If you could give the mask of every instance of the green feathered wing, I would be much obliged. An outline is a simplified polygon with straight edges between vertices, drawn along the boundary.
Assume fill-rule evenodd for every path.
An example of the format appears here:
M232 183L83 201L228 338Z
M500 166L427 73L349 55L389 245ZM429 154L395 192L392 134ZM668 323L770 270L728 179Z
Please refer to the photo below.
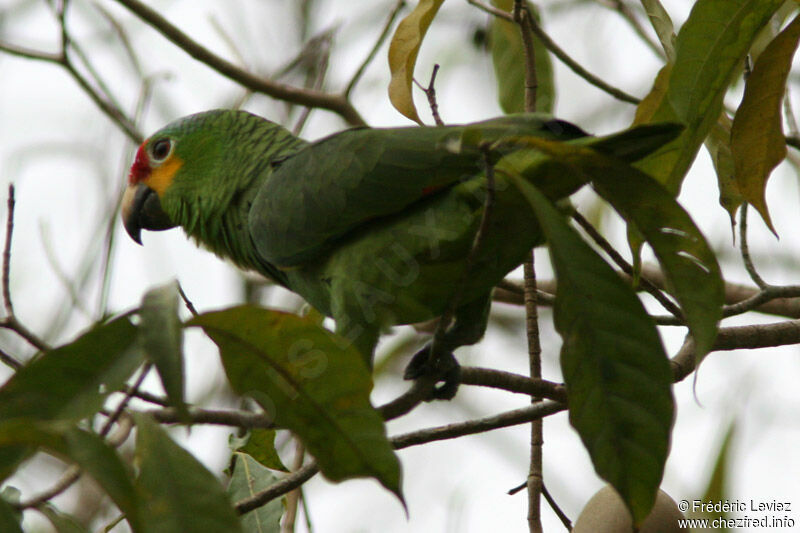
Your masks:
M585 132L568 123L535 115L513 115L465 126L381 129L361 128L338 133L308 146L276 165L270 178L261 186L250 214L249 225L258 252L267 261L281 268L300 266L329 250L339 238L371 221L401 212L417 202L450 186L482 175L484 165L480 153L475 150L457 153L451 148L466 130L478 132L487 142L511 135L534 135L541 138L567 140L585 136Z
M531 114L510 116L464 126L349 130L311 144L273 165L271 175L259 186L247 219L253 246L264 264L281 270L289 287L336 321L338 332L357 344L369 359L381 327L423 321L439 316L449 304L457 281L461 279L486 200L486 163L496 166L495 203L484 240L462 292L451 342L453 347L478 341L484 330L492 287L520 262L531 248L543 242L538 224L528 205L507 179L507 172L515 172L536 183L552 200L568 196L588 180L558 157L530 147L529 139L575 143L632 162L671 139L678 130L672 125L648 126L606 138L593 138L569 123Z

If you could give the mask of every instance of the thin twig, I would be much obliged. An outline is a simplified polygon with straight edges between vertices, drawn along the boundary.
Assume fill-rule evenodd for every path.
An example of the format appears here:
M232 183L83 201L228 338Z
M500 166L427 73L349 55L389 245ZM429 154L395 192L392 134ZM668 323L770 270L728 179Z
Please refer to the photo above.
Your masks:
M572 217L599 247L617 264L619 268L629 276L633 276L633 267L616 250L577 210L572 210ZM643 289L653 296L664 308L676 318L678 323L684 323L683 313L677 305L668 298L651 282L642 275L639 282Z
M727 317L736 315L753 310L763 312L769 312L775 307L769 307L765 305L776 300L781 300L782 313L777 313L792 318L800 318L800 303L797 299L800 295L800 286L774 286L770 285L762 290L745 299L733 304L724 306L723 309L723 317Z
M524 92L525 98L524 107L527 112L534 112L536 108L538 84L538 80L536 68L536 59L532 31L533 18L526 5L522 0L515 0L513 10L513 20L518 25L521 35L525 64L524 75L525 73L525 81Z
M198 312L192 302L188 297L184 291L180 283L177 284L179 293L185 305L190 312L194 317L198 316Z
M800 344L800 320L791 320L782 322L720 328L713 346L710 351L724 351L740 349L752 349L772 347L787 345ZM673 380L677 382L682 381L696 368L695 347L694 340L688 335L686 340L678 352L671 359L673 370Z
M563 404L567 404L567 394L564 385L540 379L536 380L523 375L487 368L463 366L460 373L460 385L481 386L516 393L542 397ZM188 419L181 417L173 407L145 411L160 423L188 423L192 425L204 424L233 426L243 428L275 428L274 421L268 414L228 410L212 410L193 408L189 410ZM425 383L422 379L414 382L407 392L392 401L377 408L384 420L392 420L404 415L421 403L429 392L433 383ZM132 395L154 403L165 404L166 400L158 398L146 398L141 391Z
M628 23L637 35L659 59L666 59L666 55L661 45L650 36L637 18L634 12L627 5L624 0L607 0L600 3L608 4Z
M483 418L450 424L432 428L419 430L389 438L396 450L441 440L446 440L526 423L566 410L566 405L549 401L509 411Z
M24 509L38 507L67 490L81 478L82 472L81 468L76 465L71 465L64 473L57 483L48 490L25 502L20 502L17 508ZM133 394L131 392L126 394L122 401L108 418L99 433L100 437L106 437L115 423L120 419ZM109 439L110 443L116 447L122 444L130 433L131 427L130 418L126 423L121 425L120 430L114 439ZM148 362L143 366L140 374L132 388L135 392L141 385L153 364Z
M166 407L168 408L147 410L146 413L154 418L157 422L168 424L188 424L193 425L202 424L228 426L250 429L275 429L274 418L264 413L255 413L243 411L223 410L214 410L190 408L188 412L188 417L178 412L176 408Z
M7 211L7 218L5 240L3 253L2 276L2 291L4 302L5 311L7 316L14 316L14 311L10 291L10 269L11 249L14 225L15 197L15 188L12 182L8 188Z
M740 251L745 268L753 282L762 290L767 289L769 286L758 273L753 264L749 249L747 234L748 203L744 203L741 207L740 214Z
M63 493L78 481L82 474L82 470L76 465L70 465L55 484L45 491L27 500L12 505L15 509L22 510L26 509L37 508L46 503L53 498ZM132 419L125 417L120 420L117 432L107 440L114 447L119 447L126 441L133 427Z
M535 380L541 380L541 350L538 320L538 308L534 254L532 250L524 264L526 327L528 348L530 379ZM543 459L542 455L543 437L543 426L541 418L531 422L530 445L530 460L529 473L527 481L528 501L528 515L529 531L538 532L542 531L540 502L541 491L543 484ZM537 405L543 401L541 397L535 395L531 397L531 405Z
M126 393L130 392L132 396L140 400L157 405L168 406L169 402L167 398L159 396L144 391L138 390L134 390L132 387L128 386L123 389L119 392Z
M548 36L536 21L531 18L531 29L536 36L541 40L542 44L556 56L561 61L576 74L591 84L602 90L617 99L632 104L637 104L642 100L610 85L598 77L588 71L573 59ZM493 15L513 23L513 15L488 5L478 0L466 0L471 4Z
M533 420L554 414L566 409L566 405L556 402L546 402L502 413L496 415L469 421L415 431L389 438L395 450L441 440L446 440L530 422ZM278 497L300 486L319 471L316 462L312 461L299 470L291 474L259 493L251 497L240 501L235 504L236 511L241 514L255 509Z
M372 62L378 51L388 36L392 26L400 11L405 5L405 0L398 0L391 11L381 32L377 40L370 51L367 56L356 71L350 80L343 93L344 98L349 99L350 96L356 85L360 80L370 63Z
M281 527L281 533L293 533L295 529L295 522L299 503L302 497L302 487L298 487L286 494L284 518ZM294 459L292 467L292 471L297 471L302 468L305 456L305 450L303 444L297 439Z
M468 385L488 387L516 393L525 394L540 398L544 398L563 403L567 403L567 393L564 385L545 380L499 370L486 368L462 366L460 382L463 385Z
M131 120L117 107L113 103L113 99L109 100L109 96L100 94L76 68L71 61L68 48L71 42L65 26L63 14L59 16L61 23L62 47L59 53L52 53L35 50L7 43L0 42L0 51L17 56L56 64L66 70L96 105L136 144L140 144L144 138L138 131Z
M435 85L435 81L440 65L438 64L434 64L430 80L427 88L423 86L415 79L413 81L426 95L432 115L437 126L444 126L444 123L439 114L438 107L438 103L436 98Z
M347 98L339 94L332 94L290 86L260 77L237 66L207 49L171 23L155 10L137 0L115 0L157 31L170 41L192 57L229 79L255 92L264 94L291 103L325 109L338 114L351 125L365 125L366 123Z
M551 508L568 531L572 531L572 523L557 503L548 490L544 484L542 486L542 493L546 501L547 501Z
M529 372L532 380L541 380L541 349L538 319L538 295L534 257L534 250L530 250L524 264L524 296L526 323L526 334L529 362ZM532 421L530 431L530 463L526 486L528 497L528 508L527 519L530 533L541 533L543 529L541 521L541 490L543 479L543 456L542 452L543 438L543 426L541 418ZM532 16L523 0L515 0L513 7L513 18L520 31L525 64L524 108L528 113L536 110L538 82L536 71L536 57L532 31ZM542 399L535 395L530 398L533 406L540 404Z
M154 364L148 361L142 367L139 375L132 386L126 391L124 397L113 412L108 418L98 434L102 437L105 437L109 432L111 428L119 418L127 407L137 391L141 386L147 376L153 365Z
M0 349L0 361L10 368L14 370L18 370L22 368L23 364L13 356Z
M2 292L6 316L0 322L0 328L8 329L16 333L34 347L41 351L46 351L51 348L42 340L22 324L15 316L10 288L10 272L11 254L14 226L15 196L15 188L12 182L8 189L6 234L3 253L2 270ZM8 354L4 354L3 361L13 368L19 368L23 365Z

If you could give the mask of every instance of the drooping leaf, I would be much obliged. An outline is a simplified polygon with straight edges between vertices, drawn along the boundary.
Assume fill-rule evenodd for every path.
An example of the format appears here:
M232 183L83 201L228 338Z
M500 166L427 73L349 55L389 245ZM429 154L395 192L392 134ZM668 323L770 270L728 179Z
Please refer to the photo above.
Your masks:
M184 398L184 375L182 345L182 329L178 314L179 293L177 283L173 281L163 286L149 290L143 297L139 313L141 320L139 328L142 344L146 355L155 365L170 403L184 418L189 417Z
M728 475L731 465L731 443L733 442L737 426L735 418L730 423L724 435L721 445L717 451L716 458L714 465L703 496L703 501L723 501L730 496L728 484ZM722 518L728 518L723 513Z
M20 513L13 508L8 502L1 498L0 499L0 531L11 533L23 533L23 532L20 522L22 517Z
M670 16L659 0L640 0L646 12L664 50L668 62L671 63L675 60L675 37L674 26Z
M275 420L277 426L287 428L297 435L318 462L321 470L329 479L337 481L355 477L374 477L401 499L399 462L387 438L383 420L369 402L372 381L363 358L353 346L347 346L332 333L309 320L291 314L248 306L242 306L205 314L191 320L188 324L202 327L218 346L229 382L237 393L253 397Z
M401 114L418 123L422 124L417 112L413 98L413 83L414 69L418 53L426 33L430 25L444 0L419 0L417 6L398 25L390 43L388 57L391 76L389 87L389 97L392 104Z
M139 499L132 482L132 474L113 448L97 435L76 428L72 428L64 433L65 448L62 452L69 460L73 461L94 479L125 515L128 522L133 530L137 532L142 516L139 507Z
M598 474L612 485L623 498L638 525L651 511L660 484L668 452L673 415L670 366L655 325L634 293L604 261L570 228L556 208L535 187L519 178L513 180L530 203L546 236L559 287L554 310L555 326L562 338L561 366L569 396L570 421L580 435Z
M491 17L490 24L489 39L498 91L498 100L503 111L508 114L525 111L525 59L521 33L518 25L498 17ZM533 36L536 78L537 83L536 94L536 112L552 113L555 102L555 89L552 63L550 53L538 37ZM492 5L509 13L513 8L514 0L492 0ZM533 16L539 21L539 13L532 4L528 3L528 8Z
M781 31L759 56L746 82L744 96L734 118L731 130L731 144L737 184L744 200L756 208L770 229L775 233L769 214L765 196L767 181L772 171L786 156L786 143L782 126L782 106L786 88L786 82L800 38L800 15Z
M718 121L714 125L705 141L706 147L711 157L717 176L720 194L719 203L729 213L732 229L735 223L735 215L743 200L734 175L734 163L731 151L731 131L732 121L724 111Z
M687 126L682 135L636 165L665 185L676 196L685 175L705 138L721 114L723 98L734 74L740 67L757 33L769 20L772 15L782 4L784 0L698 0L694 5L689 17L678 33L675 46L675 61L669 76L668 88L658 107L649 119L653 122L681 122ZM653 91L662 91L661 87L655 86Z
M76 421L89 416L99 410L108 394L120 388L141 362L141 355L136 346L137 330L127 317L121 317L108 323L94 327L70 343L46 352L22 368L7 381L0 390L0 421L15 418L27 418L35 420L63 420ZM0 479L7 477L24 457L26 452L23 448L5 447L0 451Z
M711 347L716 337L717 325L721 317L724 289L720 271L714 254L703 236L690 217L662 185L620 159L629 147L638 156L637 147L645 152L672 138L676 131L668 124L663 128L658 125L642 126L604 138L583 140L586 145L550 141L533 137L515 138L514 142L519 146L526 146L549 156L548 160L539 163L541 169L545 165L554 166L545 176L568 175L574 180L592 183L599 194L614 207L636 232L651 245L666 275L670 290L682 308L689 328L696 341L698 357L702 357ZM497 170L514 174L515 152L497 162ZM553 180L542 180L542 190L549 191ZM642 135L641 142L635 142L637 133ZM608 157L607 152L618 157Z
M45 353L22 368L0 388L0 419L19 418L25 417L46 420L59 419L78 420L90 415L98 410L107 394L120 388L141 362L140 355L133 348L136 338L136 329L127 317L123 317L93 328L70 343Z
M243 437L231 437L230 444L233 451L238 451L244 453L264 466L270 469L285 472L289 471L282 462L275 447L275 442L276 430L270 429L257 428L251 430Z
M177 531L188 533L234 533L242 530L242 525L218 479L187 451L174 442L158 424L145 414L135 414L137 428L136 453L140 471L135 483L140 495L142 508L141 516L148 533L171 533Z
M47 503L36 508L46 516L57 533L89 533L89 530L82 525L72 516L63 513L51 504Z
M239 501L253 496L278 481L274 474L259 461L246 453L240 452L234 452L235 463L232 476L228 489L228 493L232 501ZM281 500L276 498L265 505L243 515L241 519L245 531L249 533L267 533L280 531L280 522L284 509Z
M70 423L62 421L50 422L33 419L16 418L8 420L0 421L0 450L32 448L41 448L69 463L75 463L86 473L91 476L124 514L132 529L136 531L140 524L139 516L138 498L131 479L131 474L114 449L96 435L75 427Z
M662 185L637 169L618 161L599 155L585 159L582 164L591 177L595 190L618 211L623 218L638 231L653 250L667 279L669 292L677 299L696 344L696 355L698 363L711 348L717 335L717 326L722 316L722 306L724 302L724 283L715 255L706 240L689 215Z

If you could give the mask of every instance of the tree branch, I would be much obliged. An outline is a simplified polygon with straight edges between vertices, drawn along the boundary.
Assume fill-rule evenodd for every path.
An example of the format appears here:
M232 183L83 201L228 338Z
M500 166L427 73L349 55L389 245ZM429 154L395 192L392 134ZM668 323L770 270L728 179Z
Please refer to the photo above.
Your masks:
M237 66L199 44L153 9L138 0L115 0L189 55L227 78L252 91L270 96L288 102L305 106L326 109L339 115L351 125L367 125L364 120L343 94L331 94L319 91L294 87L257 76Z
M377 52L388 36L392 26L400 11L405 5L405 0L398 0L388 17L381 33L367 56L356 71L345 89L343 93L344 98L348 98L368 66L374 58Z
M800 320L794 320L783 322L720 328L715 342L710 351L725 351L739 349L753 349L795 344L800 344ZM673 378L675 382L683 381L696 367L695 350L695 342L690 336L671 360L673 370Z
M47 351L50 347L36 335L25 327L15 316L10 288L10 274L11 248L14 228L15 190L13 182L8 189L6 233L2 261L2 295L6 315L0 322L0 328L8 329L14 332L40 351ZM23 364L3 351L0 360L12 368L19 369Z
M566 409L566 405L556 402L544 402L492 416L468 421L415 431L389 438L395 450L441 440L445 440L525 423L551 415ZM251 497L240 501L235 504L236 511L241 514L255 509L278 497L300 486L318 472L318 466L314 460L299 470L291 474L259 493Z
M748 285L726 282L724 298L726 305L722 312L725 317L750 311L790 318L800 318L800 285L782 286L770 286L763 291ZM495 301L501 302L513 305L524 305L523 288L520 283L506 279L497 286L494 297ZM643 265L642 279L646 279L661 291L666 289L666 280L664 274L656 265ZM556 280L543 280L538 282L540 305L552 305L556 288ZM627 281L631 280L630 276L621 271L617 273ZM672 324L679 324L673 320Z
M593 85L619 100L636 105L642 100L608 84L600 78L589 72L573 59L551 39L536 21L531 16L531 29L535 35L539 38L544 46L577 75ZM466 0L471 4L493 15L513 23L513 17L508 13L488 5L478 0Z

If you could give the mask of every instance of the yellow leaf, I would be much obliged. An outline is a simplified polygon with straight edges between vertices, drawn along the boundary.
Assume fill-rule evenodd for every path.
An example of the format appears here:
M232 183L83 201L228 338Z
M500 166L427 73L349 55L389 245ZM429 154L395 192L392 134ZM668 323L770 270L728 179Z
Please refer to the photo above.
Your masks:
M656 76L652 89L642 100L637 107L635 117L632 126L649 123L656 111L660 106L667 92L669 84L672 67L672 63L670 62L663 66Z
M770 229L775 233L769 214L765 196L767 181L773 169L785 158L786 152L785 138L783 133L781 109L788 75L791 68L792 60L800 39L800 15L781 32L770 43L759 56L746 83L744 95L733 121L731 132L731 146L736 181L743 198L757 209Z
M391 40L388 56L391 78L388 91L391 103L401 114L418 123L422 124L414 104L412 90L414 68L419 50L428 28L444 0L421 0L414 10L399 23Z

